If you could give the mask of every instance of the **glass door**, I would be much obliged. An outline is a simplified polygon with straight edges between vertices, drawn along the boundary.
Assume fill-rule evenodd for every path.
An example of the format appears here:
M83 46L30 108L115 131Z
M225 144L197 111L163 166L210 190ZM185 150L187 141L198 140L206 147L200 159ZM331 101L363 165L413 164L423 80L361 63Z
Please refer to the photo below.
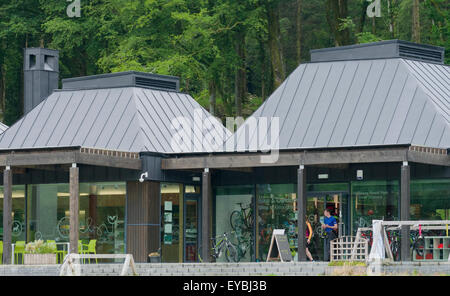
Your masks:
M199 205L200 195L198 194L185 194L184 213L185 213L184 218L184 262L198 262L198 255L200 223L200 203Z
M322 228L321 226L324 222L324 211L327 207L330 211L332 216L334 216L338 222L338 235L341 236L348 234L348 222L347 224L348 216L348 208L347 193L308 193L306 214L313 231L313 235L309 249L314 259L321 261L324 259L324 252L325 242L322 236Z
M311 239L311 242L308 248L311 253L312 257L317 261L322 261L324 257L324 241L321 237L322 230L321 226L323 222L323 212L325 208L325 196L320 194L316 194L312 195L308 195L307 200L306 216L311 226L313 231L313 235Z

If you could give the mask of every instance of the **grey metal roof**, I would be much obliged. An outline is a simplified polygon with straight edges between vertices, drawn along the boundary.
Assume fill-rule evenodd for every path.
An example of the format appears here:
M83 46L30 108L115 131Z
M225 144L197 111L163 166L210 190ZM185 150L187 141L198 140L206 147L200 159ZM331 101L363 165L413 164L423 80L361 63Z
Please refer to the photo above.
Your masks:
M387 58L408 58L428 62L444 64L445 48L426 44L421 44L395 39L375 42L327 48L311 50L311 61L314 62L353 60Z
M408 60L400 58L385 59L321 62L301 64L253 115L254 119L248 119L227 142L228 147L234 146L235 150L250 150L252 141L265 142L270 136L267 128L261 137L257 137L257 131L253 129L246 136L251 120L262 118L278 117L280 130L279 135L279 149L289 149L367 146L380 145L412 144L422 146L441 148L450 148L450 66Z
M186 94L175 92L161 91L135 87L82 90L65 90L55 92L13 125L4 133L0 137L0 149L16 149L77 146L113 150L136 152L150 151L164 153L179 152L181 148L171 142L172 137L176 131L172 127L172 122L178 121L180 116L193 120L195 110L201 114L204 122L215 123L216 129L207 131L200 128L197 120L194 126L203 132L189 140L194 149L190 152L200 152L211 151L214 147L205 142L201 145L203 137L209 132L210 136L215 138L221 133L230 136L229 131L224 128L222 124L210 116L193 98Z

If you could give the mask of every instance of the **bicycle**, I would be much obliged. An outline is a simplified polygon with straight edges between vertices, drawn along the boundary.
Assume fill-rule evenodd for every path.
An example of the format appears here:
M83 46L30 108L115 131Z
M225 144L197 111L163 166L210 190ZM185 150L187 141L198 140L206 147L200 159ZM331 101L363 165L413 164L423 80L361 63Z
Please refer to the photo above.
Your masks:
M253 243L252 242L252 238L249 234L249 232L245 232L244 234L240 234L239 232L235 232L237 243L237 247L238 255L237 262L239 262L246 255L248 250L252 251L252 247Z
M420 224L419 226L419 230L410 232L410 235L411 247L413 251L416 251L417 255L423 257L424 255L425 242L422 233L422 228Z
M370 230L366 231L362 231L361 233L361 237L367 240L368 240L369 246L371 247L373 243L373 238L372 231Z
M211 250L211 257L215 260L219 258L224 254L227 262L238 262L238 252L236 246L230 241L228 237L228 233L224 233L223 235L218 236L215 238L211 238L211 242L212 246L210 252ZM200 262L203 262L202 255L202 247L200 246L198 250L198 257Z
M244 231L248 231L252 229L253 227L253 213L252 209L250 205L247 207L243 207L243 203L236 203L240 206L240 210L236 210L231 213L230 218L230 224L233 230L235 231L240 228Z
M387 234L388 239L390 248L394 259L394 261L399 261L400 257L400 236L398 232L399 231L388 231Z
M418 256L423 256L424 252L425 243L423 238L421 226L419 225L419 231L410 231L410 250L415 251ZM400 255L401 245L400 235L399 231L391 231L387 233L387 234L390 247L394 260L397 261L400 259Z

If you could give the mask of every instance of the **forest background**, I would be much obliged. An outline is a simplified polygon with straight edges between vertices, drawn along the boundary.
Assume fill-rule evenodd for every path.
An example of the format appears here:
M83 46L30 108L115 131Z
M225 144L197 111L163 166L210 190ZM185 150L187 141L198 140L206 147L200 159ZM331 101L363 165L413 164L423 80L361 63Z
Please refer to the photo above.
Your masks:
M67 0L0 0L0 120L9 126L23 115L23 49L29 47L45 47L60 50L60 79L65 78L132 70L179 76L181 80L180 91L188 93L213 114L222 119L228 116L250 116L300 63L310 61L310 49L315 49L393 39L398 39L446 47L446 63L450 63L450 0L380 0L381 17L367 17L367 7L374 1L358 0ZM79 1L80 16L70 17L67 11L70 1Z

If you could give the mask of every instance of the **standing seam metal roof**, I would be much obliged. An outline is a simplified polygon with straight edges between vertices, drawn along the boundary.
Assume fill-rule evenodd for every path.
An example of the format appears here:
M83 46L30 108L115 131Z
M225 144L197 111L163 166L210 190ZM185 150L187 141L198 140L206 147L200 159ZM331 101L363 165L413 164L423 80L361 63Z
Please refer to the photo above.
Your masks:
M151 152L170 153L183 151L178 143L172 143L172 136L176 131L171 125L182 117L194 121L193 112L198 112L202 117L194 123L196 128L202 132L198 135L192 132L195 137L189 140L194 149L188 152L208 152L214 150L214 145L207 141L202 141L208 134L211 139L223 140L232 135L218 120L214 118L191 97L182 93L162 91L136 87L81 90L65 90L55 92L23 117L0 136L0 149L15 149L76 146L134 152ZM215 124L215 129L206 130L203 125L206 121L210 125Z
M250 150L252 141L258 140L258 149L270 138L270 125L260 138L256 130L248 131L252 121L262 117L278 117L280 130L279 135L279 149L296 149L390 145L401 144L410 144L440 148L450 148L450 66L416 61L399 58L391 59L356 60L309 63L300 65L264 103L237 131L226 143L227 148L233 145L235 151Z

